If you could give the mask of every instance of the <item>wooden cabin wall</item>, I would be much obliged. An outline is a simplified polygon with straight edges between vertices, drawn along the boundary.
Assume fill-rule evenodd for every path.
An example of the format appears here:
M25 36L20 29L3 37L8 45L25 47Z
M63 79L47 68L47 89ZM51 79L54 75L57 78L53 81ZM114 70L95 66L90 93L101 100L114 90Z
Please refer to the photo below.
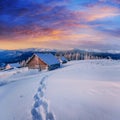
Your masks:
M30 62L29 62L27 66L29 67L27 68L34 69L39 69L43 70L47 68L49 66L42 61L36 56L34 56Z
M8 63L5 67L5 69L11 69L11 67Z

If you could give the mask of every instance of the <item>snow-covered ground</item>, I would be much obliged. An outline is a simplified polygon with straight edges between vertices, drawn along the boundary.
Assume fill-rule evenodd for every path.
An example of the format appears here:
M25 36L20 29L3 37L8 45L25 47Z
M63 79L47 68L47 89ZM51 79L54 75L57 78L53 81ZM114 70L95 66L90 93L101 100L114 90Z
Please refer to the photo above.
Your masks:
M88 60L84 61L75 61L69 62L61 68L53 71L46 71L40 72L36 70L28 70L27 68L11 70L9 71L0 72L0 120L120 120L120 65L120 61L104 60Z

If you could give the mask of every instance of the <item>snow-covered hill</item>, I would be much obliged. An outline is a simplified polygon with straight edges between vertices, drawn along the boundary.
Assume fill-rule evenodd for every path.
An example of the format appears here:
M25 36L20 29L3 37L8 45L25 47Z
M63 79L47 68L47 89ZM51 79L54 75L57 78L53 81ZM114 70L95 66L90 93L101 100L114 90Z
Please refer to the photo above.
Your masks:
M46 71L40 72L36 70L28 70L27 68L21 69L17 69L8 71L0 72L0 120L120 120L120 79L120 61L104 60L91 60L85 61L75 61L69 62L61 68L53 71Z

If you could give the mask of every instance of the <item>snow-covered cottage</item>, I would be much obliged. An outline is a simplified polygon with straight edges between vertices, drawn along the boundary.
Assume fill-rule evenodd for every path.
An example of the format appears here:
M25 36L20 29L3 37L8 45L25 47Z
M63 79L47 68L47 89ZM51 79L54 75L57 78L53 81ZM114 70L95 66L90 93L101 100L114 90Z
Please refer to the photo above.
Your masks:
M21 67L19 63L10 63L4 64L6 63L1 63L0 66L0 70L8 70L16 68L20 68Z
M52 70L60 67L60 63L55 56L50 53L37 53L33 54L33 56L31 58L30 57L26 63L26 66L30 69L35 69L46 70L44 69Z
M68 62L68 60L63 56L62 56L57 59L61 62L60 63L64 64Z
M11 63L9 64L12 69L15 68L20 68L22 66L18 63Z
M0 70L6 70L11 69L11 68L10 64L1 63L0 66Z

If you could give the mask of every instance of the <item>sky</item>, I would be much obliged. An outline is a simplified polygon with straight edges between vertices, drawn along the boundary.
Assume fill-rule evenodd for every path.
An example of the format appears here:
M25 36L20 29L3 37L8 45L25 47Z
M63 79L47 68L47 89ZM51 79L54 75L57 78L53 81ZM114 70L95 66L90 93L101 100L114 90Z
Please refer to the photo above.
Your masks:
M62 49L69 49L74 48L89 49L112 50L120 50L120 0L0 0L0 49L14 49L35 48L39 48Z

